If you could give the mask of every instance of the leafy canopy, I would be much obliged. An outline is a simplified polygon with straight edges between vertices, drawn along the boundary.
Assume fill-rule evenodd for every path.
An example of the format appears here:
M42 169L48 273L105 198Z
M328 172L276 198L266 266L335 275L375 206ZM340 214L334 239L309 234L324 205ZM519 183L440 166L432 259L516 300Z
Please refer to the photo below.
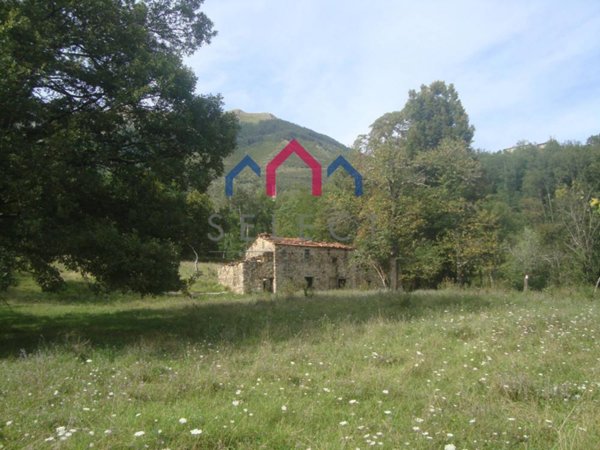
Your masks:
M368 182L361 210L361 222L355 243L362 257L395 289L397 280L408 287L436 285L445 278L453 278L462 282L476 261L483 260L490 252L481 245L458 249L464 239L475 235L475 224L482 215L473 204L477 196L477 186L481 177L480 165L470 148L474 130L452 84L448 85L441 81L436 81L428 86L423 85L418 93L412 89L407 102L402 110L385 114L373 123L370 134L359 138L356 144L365 155L361 171ZM475 242L491 242L488 247L494 246L493 233L483 234Z
M107 288L153 293L179 287L178 260L182 245L198 239L189 223L190 217L198 218L197 196L190 193L205 191L210 182L223 171L222 159L234 149L237 126L235 116L223 113L220 96L196 96L194 74L182 64L182 59L216 36L211 21L199 10L202 0L10 0L0 3L0 105L0 216L0 288L9 284L15 267L29 268L44 288L56 288L62 283L53 263L60 262L94 276L98 283Z

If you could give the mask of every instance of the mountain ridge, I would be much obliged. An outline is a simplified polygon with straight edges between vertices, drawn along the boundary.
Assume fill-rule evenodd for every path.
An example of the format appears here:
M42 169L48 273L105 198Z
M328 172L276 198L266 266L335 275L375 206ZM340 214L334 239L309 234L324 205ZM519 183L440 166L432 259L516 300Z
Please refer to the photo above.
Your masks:
M349 148L332 138L326 135L313 130L279 118L269 112L250 113L238 109L231 111L237 116L240 123L236 148L233 154L228 157L225 162L226 169L232 167L247 153L262 167L290 141L294 138L317 159L323 158L322 163L331 161L340 154L352 152Z
M354 151L329 136L310 129L279 118L269 112L251 113L238 109L231 110L238 118L240 125L237 140L237 145L233 153L224 160L225 173L229 172L245 155L249 155L261 168L263 175L269 161L283 149L292 139L296 140L325 168L340 155L350 156ZM288 190L303 189L310 185L311 174L310 170L302 160L293 153L278 170L277 185L277 193ZM249 170L245 170L236 178L234 192L239 189L254 191L263 189L264 182ZM216 195L224 190L224 178L215 181L212 192Z

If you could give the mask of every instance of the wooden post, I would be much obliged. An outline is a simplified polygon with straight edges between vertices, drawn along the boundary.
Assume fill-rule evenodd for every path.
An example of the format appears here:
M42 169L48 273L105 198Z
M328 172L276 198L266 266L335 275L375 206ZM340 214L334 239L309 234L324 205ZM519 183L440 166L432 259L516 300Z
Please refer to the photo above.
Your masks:
M523 293L528 291L528 282L529 278L528 274L525 274L524 281Z

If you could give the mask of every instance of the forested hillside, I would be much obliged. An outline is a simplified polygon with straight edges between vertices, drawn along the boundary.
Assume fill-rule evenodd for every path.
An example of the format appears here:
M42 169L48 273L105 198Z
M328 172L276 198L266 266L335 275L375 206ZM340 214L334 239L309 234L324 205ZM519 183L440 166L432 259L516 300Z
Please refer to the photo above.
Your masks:
M477 154L484 173L483 187L486 201L498 216L505 246L502 254L504 274L516 285L520 284L519 275L524 272L530 274L530 283L535 287L541 288L549 284L594 283L600 274L600 211L598 199L600 192L600 136L589 137L585 144L550 141L542 146L524 144L509 151Z

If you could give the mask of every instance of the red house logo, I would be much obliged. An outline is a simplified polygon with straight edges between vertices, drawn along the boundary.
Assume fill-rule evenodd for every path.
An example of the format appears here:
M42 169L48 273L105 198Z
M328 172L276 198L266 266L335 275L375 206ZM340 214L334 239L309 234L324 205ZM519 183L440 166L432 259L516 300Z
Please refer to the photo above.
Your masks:
M293 139L266 165L266 194L272 197L276 196L276 189L277 169L294 153L311 169L311 190L313 196L321 196L322 192L322 166L309 152L305 150L299 142ZM261 169L251 157L247 155L226 175L225 192L228 197L233 196L233 180L244 168L249 167L259 177L261 173ZM358 196L362 195L362 175L341 155L328 166L327 173L328 178L340 165L355 179L355 195Z
M277 169L294 153L301 158L310 169L312 173L311 178L311 188L313 196L320 196L322 192L322 183L321 174L322 168L321 164L294 139L267 164L266 171L266 195L273 197L276 195L276 179Z

